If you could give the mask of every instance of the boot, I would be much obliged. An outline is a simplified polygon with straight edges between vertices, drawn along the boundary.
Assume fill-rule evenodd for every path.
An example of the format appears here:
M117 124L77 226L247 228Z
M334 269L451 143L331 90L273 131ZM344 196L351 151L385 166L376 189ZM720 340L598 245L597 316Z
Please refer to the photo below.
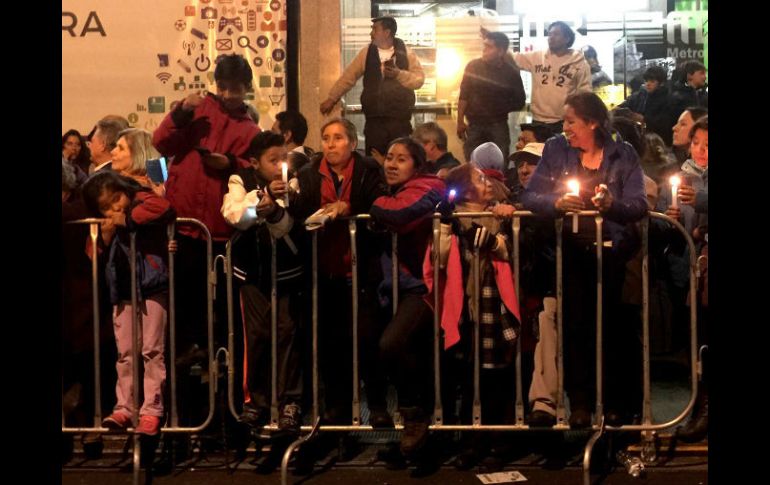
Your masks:
M687 423L683 426L677 428L675 436L680 440L686 443L695 443L704 439L708 433L708 381L707 377L708 365L708 353L704 352L702 356L702 373L697 395L692 415Z
M676 431L676 437L680 440L686 443L695 443L704 439L708 433L708 390L705 388L699 388L699 390L693 412L688 422L683 426L678 427Z
M424 445L427 439L429 430L429 422L428 418L422 409L418 407L405 407L400 409L403 417L404 429L401 440L400 447L401 451L404 455L409 456L413 454Z

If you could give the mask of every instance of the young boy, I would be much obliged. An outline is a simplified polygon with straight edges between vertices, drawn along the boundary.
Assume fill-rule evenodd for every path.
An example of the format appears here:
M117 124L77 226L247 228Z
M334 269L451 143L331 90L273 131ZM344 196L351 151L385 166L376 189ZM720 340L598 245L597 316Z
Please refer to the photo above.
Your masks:
M240 295L245 339L244 372L244 408L240 421L254 428L265 426L270 418L271 392L271 310L272 238L276 243L277 319L277 399L280 410L278 426L281 431L298 433L301 425L300 403L302 392L299 328L301 313L306 306L302 301L302 264L298 250L304 230L301 224L295 225L293 219L285 209L284 197L289 185L282 180L282 165L288 158L283 136L270 132L263 132L254 137L246 153L252 165L230 176L221 211L227 222L241 231L234 241L233 255L235 276L242 281Z
M191 94L166 116L153 135L153 144L163 156L170 160L166 185L166 197L180 217L199 219L210 230L215 255L224 253L225 244L233 231L226 223L219 211L229 175L249 166L248 160L240 156L248 147L251 140L260 130L248 115L244 101L246 93L252 90L252 69L242 56L233 54L220 57L215 69L216 93ZM178 363L192 364L197 359L204 361L207 338L206 326L208 277L206 267L207 250L205 236L198 225L179 223L175 281L177 307L176 320L179 324L177 347ZM215 300L215 314L219 322L226 322L224 285L217 285L218 293ZM186 421L185 408L190 399L180 401L181 418ZM226 338L223 331L216 335L222 342ZM226 329L227 325L219 323L216 329ZM179 393L185 393L187 389L179 389Z

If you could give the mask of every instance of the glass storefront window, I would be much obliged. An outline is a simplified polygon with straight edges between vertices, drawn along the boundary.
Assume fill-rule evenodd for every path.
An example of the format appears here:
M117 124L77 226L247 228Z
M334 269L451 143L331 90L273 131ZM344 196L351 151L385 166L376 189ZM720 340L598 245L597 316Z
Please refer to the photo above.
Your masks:
M397 35L418 56L425 72L425 84L416 92L417 104L412 121L414 126L425 121L436 121L446 130L450 140L450 152L462 154L461 143L455 135L457 98L464 69L469 61L481 56L482 42L480 28L503 32L510 38L513 51L547 49L546 27L556 20L566 21L576 31L575 50L591 45L596 51L599 65L612 81L611 85L596 90L610 108L623 101L640 83L642 72L652 64L664 65L671 75L676 65L692 58L707 63L704 55L708 13L706 1L677 1L677 11L665 12L668 2L651 0L520 0L472 2L442 1L434 2L368 2L342 0L343 11L342 28L343 68L370 42L371 17L390 14L399 22ZM345 97L345 114L363 131L364 120L360 105L361 81ZM528 111L510 114L513 144L518 135L518 124L532 119ZM529 103L530 97L530 73L521 72Z

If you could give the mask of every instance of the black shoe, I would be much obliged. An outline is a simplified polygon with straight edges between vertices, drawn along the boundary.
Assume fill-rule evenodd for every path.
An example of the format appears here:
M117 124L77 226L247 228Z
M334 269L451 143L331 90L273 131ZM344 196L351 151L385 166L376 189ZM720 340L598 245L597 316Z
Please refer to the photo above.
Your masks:
M302 420L301 409L299 405L294 403L284 405L281 411L278 422L278 427L280 431L293 434L299 434L301 429Z
M429 428L429 421L423 410L418 407L406 407L401 409L401 413L404 421L404 429L401 440L400 447L402 453L408 456L413 454L423 446L427 440Z
M688 422L683 426L677 428L675 435L678 439L686 443L695 443L703 440L708 434L708 396L707 392L701 392L698 397L694 411Z
M616 409L608 409L605 413L605 424L609 426L615 427L619 427L630 422L626 413Z
M394 424L393 420L389 413L385 409L377 408L371 408L370 411L369 424L374 428L393 428Z
M576 408L571 410L571 413L569 419L570 428L575 429L583 429L591 427L592 424L590 411L584 408Z
M250 403L245 403L243 407L243 411L238 420L239 422L248 426L251 428L262 428L269 422L269 410L265 408L258 408Z
M81 440L85 456L90 460L94 460L102 458L104 444L103 446L102 436L97 433L85 433Z
M398 444L393 443L388 445L385 449L378 450L376 454L377 460L385 463L385 468L389 470L403 470L407 468L407 462L400 450Z
M546 411L539 410L535 410L530 413L528 420L528 425L531 427L553 427L556 423L556 417Z
M454 461L454 465L457 470L462 471L466 471L471 469L478 464L479 458L475 450L471 449L467 449L458 454Z

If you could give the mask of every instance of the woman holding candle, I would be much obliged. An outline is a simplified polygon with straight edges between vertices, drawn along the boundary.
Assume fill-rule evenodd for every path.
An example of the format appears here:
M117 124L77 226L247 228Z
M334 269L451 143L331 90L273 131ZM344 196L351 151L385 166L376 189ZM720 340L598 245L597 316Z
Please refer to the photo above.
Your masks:
M680 221L693 237L698 253L702 255L707 244L708 220L708 115L698 119L690 130L690 157L682 165L680 174L670 179L670 191L662 191L663 199L658 206L659 210L665 209L667 215ZM692 417L685 426L677 429L678 438L686 442L697 442L704 438L708 431L708 389L706 375L706 365L704 358L703 370ZM689 277L689 252L686 244L680 256L669 250L669 261L678 271L674 276L675 283L679 283L678 295L682 296L686 294ZM707 302L698 301L699 332L698 339L700 345L708 344L708 311ZM678 322L679 328L686 328L687 318L682 318ZM700 291L707 289L702 281ZM676 177L682 184L676 184Z
M627 411L641 404L626 399L632 389L639 389L641 380L627 378L623 371L628 367L626 359L642 359L628 348L634 339L633 328L626 328L616 318L624 274L625 256L618 251L626 246L625 226L641 219L648 212L643 176L635 149L610 132L607 109L599 97L592 93L581 93L569 96L565 103L564 133L547 141L541 159L522 198L525 208L553 218L583 210L598 210L603 218L603 314L606 348L604 363L606 416L609 425L626 423ZM594 399L596 303L596 231L593 217L580 217L575 231L564 230L564 298L565 386L571 405L570 425L577 428L590 426ZM571 179L579 182L579 190L567 185Z
M233 242L233 266L235 276L242 284L239 290L245 340L243 385L244 405L240 421L252 427L263 427L270 418L271 390L271 294L272 237L276 242L278 329L277 342L277 396L280 413L278 426L281 431L297 433L302 422L300 405L302 394L299 329L302 315L301 309L307 305L302 285L303 268L299 249L305 230L300 224L296 224L282 205L288 205L288 186L286 178L287 151L282 136L266 131L258 134L253 138L245 155L251 163L251 167L239 170L229 178L228 187L221 210L226 221L241 231Z

